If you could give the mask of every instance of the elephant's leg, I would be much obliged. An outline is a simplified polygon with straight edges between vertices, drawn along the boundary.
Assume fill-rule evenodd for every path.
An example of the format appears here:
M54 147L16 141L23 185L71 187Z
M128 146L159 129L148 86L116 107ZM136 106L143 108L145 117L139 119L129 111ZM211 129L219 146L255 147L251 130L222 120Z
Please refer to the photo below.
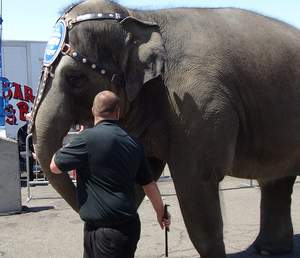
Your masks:
M174 179L177 194L181 209L181 210L189 236L193 244L201 256L201 258L224 258L226 257L223 239L223 224L219 199L218 182L215 181L211 182L200 183L197 180L190 178L189 182L185 182L185 187L175 180Z
M255 248L261 253L270 254L278 254L290 252L293 247L293 231L290 208L291 206L291 196L293 189L293 185L295 181L296 177L288 177L286 178L278 179L261 185L261 209L260 228L260 232L254 244Z
M228 113L224 114L221 123L214 123L215 120L221 121L220 119L213 117L211 121L207 120L203 123L201 128L197 130L198 134L194 138L192 132L187 138L181 137L177 137L177 144L182 138L182 143L181 147L174 145L169 165L185 224L191 240L193 244L201 256L201 258L226 258L223 240L223 224L219 196L219 182L223 179L225 172L232 169L235 152L238 129L238 119L233 111L228 110Z
M148 162L153 175L154 180L157 181L161 175L164 169L166 162L159 160L155 158L148 158ZM145 194L141 186L137 185L136 186L136 191L135 189L136 195L136 200L137 206L139 206L143 200L145 195Z

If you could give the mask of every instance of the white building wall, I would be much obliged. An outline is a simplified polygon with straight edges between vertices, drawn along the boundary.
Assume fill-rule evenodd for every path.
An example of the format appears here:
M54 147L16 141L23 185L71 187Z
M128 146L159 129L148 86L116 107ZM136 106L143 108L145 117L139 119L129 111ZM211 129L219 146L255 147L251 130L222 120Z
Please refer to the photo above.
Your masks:
M8 113L11 113L6 118L5 128L7 137L16 139L17 135L18 129L25 124L24 113L31 111L33 99L28 97L28 92L32 91L33 98L36 95L42 64L44 52L46 46L46 42L24 41L3 41L2 56L3 77L5 77L12 83L10 89L6 94L9 98L9 102L12 106Z

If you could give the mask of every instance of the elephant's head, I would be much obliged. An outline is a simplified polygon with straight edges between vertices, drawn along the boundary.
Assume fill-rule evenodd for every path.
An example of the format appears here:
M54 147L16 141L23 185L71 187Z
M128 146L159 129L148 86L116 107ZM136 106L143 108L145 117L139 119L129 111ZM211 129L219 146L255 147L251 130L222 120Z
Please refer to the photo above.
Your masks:
M72 124L92 124L91 109L94 96L100 91L109 89L120 95L122 106L122 116L125 118L131 104L137 97L144 84L162 74L164 65L165 54L162 40L158 25L134 18L128 10L113 2L104 0L98 1L91 0L83 2L72 7L60 18L59 35L53 38L46 49L44 64L44 74L40 82L38 97L33 109L33 124L32 129L36 152L42 167L52 184L62 195L64 191L57 183L54 176L49 173L49 165L51 157L56 150L61 146L63 138L69 130ZM70 198L65 194L65 199Z

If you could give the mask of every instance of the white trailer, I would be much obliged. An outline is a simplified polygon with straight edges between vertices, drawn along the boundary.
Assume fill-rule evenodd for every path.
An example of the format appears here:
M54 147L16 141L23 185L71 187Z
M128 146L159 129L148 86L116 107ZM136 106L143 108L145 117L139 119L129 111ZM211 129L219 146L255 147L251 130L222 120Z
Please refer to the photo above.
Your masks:
M37 92L38 82L40 75L44 52L47 42L41 41L15 41L9 40L2 42L2 77L8 78L9 83L5 86L9 86L9 89L6 89L3 94L6 99L8 99L9 107L5 113L5 125L4 129L7 137L16 139L18 130L25 122L24 114L31 111L32 105Z

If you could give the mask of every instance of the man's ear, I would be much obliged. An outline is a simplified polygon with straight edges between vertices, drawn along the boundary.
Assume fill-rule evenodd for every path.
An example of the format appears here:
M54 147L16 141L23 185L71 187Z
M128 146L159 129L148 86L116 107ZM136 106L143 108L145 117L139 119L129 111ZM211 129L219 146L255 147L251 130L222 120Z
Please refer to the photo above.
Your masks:
M126 41L127 49L127 61L123 68L125 77L125 84L128 100L131 101L135 99L144 84L153 79L163 74L166 52L163 44L163 40L157 24L139 20L133 17L126 17L121 23L124 28L128 33Z

